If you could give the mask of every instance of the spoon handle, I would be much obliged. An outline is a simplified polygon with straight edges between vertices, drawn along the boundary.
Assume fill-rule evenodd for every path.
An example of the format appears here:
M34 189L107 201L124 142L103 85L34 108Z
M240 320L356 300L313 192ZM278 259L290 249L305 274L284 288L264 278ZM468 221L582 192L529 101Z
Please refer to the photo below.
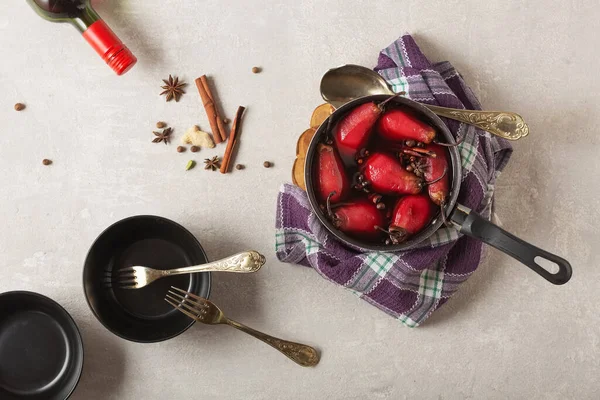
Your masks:
M265 263L265 257L256 251L246 251L223 259L208 263L199 265L169 270L165 270L163 273L164 276L205 272L223 272L246 273L252 273L258 271Z
M482 111L454 109L430 105L426 105L431 111L440 116L460 121L477 127L490 133L509 140L517 140L529 134L529 128L520 115L512 112Z
M262 341L267 344L276 349L298 364L305 367L311 367L317 365L320 360L319 352L310 346L284 340L274 337L253 329L235 321L225 318L223 322Z

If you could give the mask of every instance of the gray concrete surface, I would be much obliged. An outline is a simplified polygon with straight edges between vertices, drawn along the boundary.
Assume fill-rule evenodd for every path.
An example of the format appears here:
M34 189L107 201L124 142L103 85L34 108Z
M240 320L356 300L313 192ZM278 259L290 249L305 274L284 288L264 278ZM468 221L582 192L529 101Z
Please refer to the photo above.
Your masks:
M71 312L85 336L86 370L73 399L591 399L600 398L599 188L596 183L600 165L598 93L600 10L597 1L393 1L317 0L284 1L104 0L96 8L138 56L141 63L125 77L116 77L92 52L74 29L39 20L23 1L0 2L0 222L0 292L18 289L36 290L57 300ZM496 209L506 229L570 260L575 270L571 283L555 288L512 259L494 250L457 295L422 327L411 331L354 296L319 278L313 271L277 262L274 255L274 209L279 184L289 180L297 136L306 128L312 108L321 103L317 83L327 69L347 62L373 66L379 50L408 30L432 60L452 60L488 108L519 111L531 125L531 136L515 144L514 158L499 181ZM145 213L159 214L184 224L200 239L212 259L254 247L268 255L268 265L254 276L215 276L213 300L233 317L264 331L318 346L324 353L317 369L301 369L267 346L229 328L197 326L172 341L151 345L131 344L110 334L95 319L84 301L81 282L82 264L90 244L105 227L123 217ZM192 154L178 155L173 147L150 144L154 122L167 120L180 136L193 123L210 129L193 84L178 105L158 97L160 80L172 73L191 82L202 73L213 75L230 118L239 104L249 107L238 159L248 169L226 176L198 169L185 173L183 167ZM222 153L223 147L198 153L197 160ZM12 109L18 100L29 106L20 114ZM55 160L51 168L40 165L43 157ZM249 72L255 64L265 69L259 76ZM265 170L262 161L273 160L276 168Z

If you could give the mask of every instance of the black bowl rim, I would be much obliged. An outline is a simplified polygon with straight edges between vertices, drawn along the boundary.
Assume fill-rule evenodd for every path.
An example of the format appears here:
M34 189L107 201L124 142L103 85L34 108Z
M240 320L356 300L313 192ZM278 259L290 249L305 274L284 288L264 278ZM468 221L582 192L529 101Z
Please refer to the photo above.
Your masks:
M330 120L348 112L359 105L372 101L383 101L395 95L376 94L362 97L353 100L336 109L321 125L317 130L310 143L306 153L304 174L306 185L306 190L311 207L321 224L335 237L345 245L358 250L365 251L392 252L407 251L417 246L432 235L442 226L443 222L441 218L434 220L428 227L417 234L407 242L388 246L362 242L336 229L326 217L320 208L314 191L312 165L317 145L327 129ZM456 146L447 148L450 154L451 162L451 172L452 176L450 198L445 208L446 215L450 215L458 199L461 182L455 182L455 178L462 179L462 166L460 162L460 155ZM423 104L401 96L393 98L390 102L407 107L435 122L436 128L441 129L445 139L454 138L447 125L434 113Z
M85 272L87 264L91 252L101 237L105 235L108 231L119 224L126 223L132 220L149 218L161 220L182 229L190 235L194 240L207 262L209 262L208 256L198 239L186 228L182 225L174 221L167 218L148 214L142 214L140 215L130 216L115 222L106 228L99 234L90 247L86 255L82 276L84 296L89 307L96 319L98 321L111 333L123 339L137 343L158 343L172 339L186 332L196 321L190 318L190 323L183 329L179 332L166 337L154 340L141 340L125 336L115 331L106 325L96 312L90 303L85 283ZM208 289L206 298L209 299L212 287L212 274L207 271L208 281Z
M0 298L12 295L22 295L40 298L42 300L57 307L60 310L66 315L68 320L74 329L77 339L78 350L81 355L81 365L77 374L77 380L66 396L65 400L69 399L75 391L79 384L81 379L85 362L85 352L82 335L74 319L64 307L56 301L42 294L30 291L19 290L0 293Z

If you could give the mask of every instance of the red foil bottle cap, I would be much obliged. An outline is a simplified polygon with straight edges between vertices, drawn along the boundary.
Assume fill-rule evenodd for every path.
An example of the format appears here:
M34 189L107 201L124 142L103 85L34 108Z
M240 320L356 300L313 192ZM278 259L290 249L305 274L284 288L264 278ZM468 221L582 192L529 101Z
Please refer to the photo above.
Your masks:
M100 20L92 24L83 34L86 40L112 69L119 75L122 75L131 69L136 64L137 59L132 53L113 32L104 21Z

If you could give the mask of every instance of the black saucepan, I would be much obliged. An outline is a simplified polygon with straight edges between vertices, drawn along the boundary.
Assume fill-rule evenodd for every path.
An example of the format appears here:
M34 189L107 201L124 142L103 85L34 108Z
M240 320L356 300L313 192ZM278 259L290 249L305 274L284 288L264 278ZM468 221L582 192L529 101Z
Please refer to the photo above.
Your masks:
M550 282L557 285L564 284L571 278L572 270L569 262L560 257L538 248L516 237L488 221L466 207L457 203L460 187L462 170L459 153L457 147L449 147L451 170L451 192L444 212L455 228L464 234L482 241L508 254L527 266ZM373 95L357 99L344 105L335 111L319 128L313 138L307 152L305 166L305 177L307 192L311 206L320 221L334 236L347 245L365 250L394 252L408 250L432 235L445 223L439 216L435 218L428 227L401 244L387 246L363 242L347 235L335 228L320 207L315 191L313 166L318 144L322 142L327 133L328 127L332 127L352 109L364 103L373 101L380 102L389 99L390 95ZM395 97L391 102L397 105L410 110L422 120L435 128L442 139L448 143L454 143L455 140L448 128L439 117L421 104L402 97ZM536 258L543 258L557 265L559 272L553 273L544 268L536 262Z
M22 291L0 293L0 400L63 400L68 398L76 388L82 372L84 359L83 343L77 326L67 311L54 301L40 294Z
M196 238L182 226L170 220L155 216L135 216L120 221L107 228L97 239L90 249L84 265L83 280L85 295L91 310L101 323L113 333L127 340L145 343L163 341L179 335L190 327L194 321L170 306L164 299L169 287L174 286L205 298L209 297L211 282L211 273L204 273L173 276L159 280L143 288L133 290L114 287L107 283L106 276L119 269L139 265L157 269L171 269L201 264L208 262L205 252Z

